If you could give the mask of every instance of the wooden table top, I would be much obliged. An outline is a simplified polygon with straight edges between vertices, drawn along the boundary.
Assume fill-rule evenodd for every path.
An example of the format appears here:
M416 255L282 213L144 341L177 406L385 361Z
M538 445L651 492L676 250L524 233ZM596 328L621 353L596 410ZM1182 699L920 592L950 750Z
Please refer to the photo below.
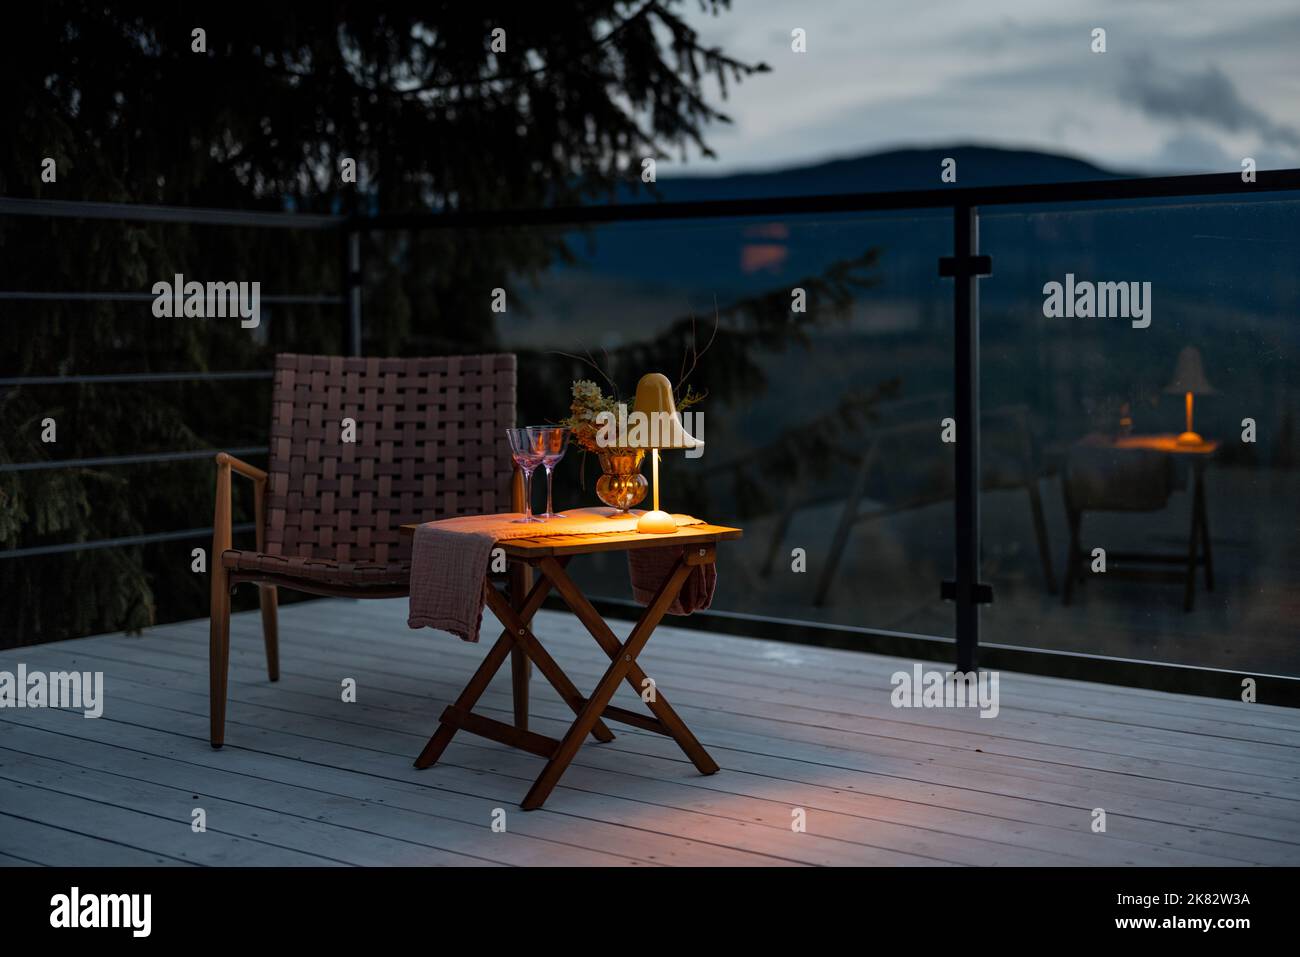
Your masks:
M544 556L588 554L597 552L682 545L699 545L742 538L742 528L702 524L679 526L674 534L643 534L635 531L589 534L536 535L528 538L509 539L497 543L508 556L522 558L539 558ZM417 522L400 526L400 534L413 535Z
M1176 434L1137 434L1117 437L1114 441L1116 448L1133 449L1141 449L1162 452L1168 454L1195 455L1209 455L1218 450L1220 443L1216 440L1205 440L1197 444L1180 444Z

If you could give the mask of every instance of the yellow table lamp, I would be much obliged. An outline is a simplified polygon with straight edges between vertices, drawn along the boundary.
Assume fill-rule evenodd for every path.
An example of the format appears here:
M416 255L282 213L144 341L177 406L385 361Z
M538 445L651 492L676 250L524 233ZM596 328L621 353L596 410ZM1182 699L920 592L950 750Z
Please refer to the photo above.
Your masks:
M637 531L641 533L664 534L676 532L677 527L672 515L659 509L659 449L692 449L702 447L704 443L687 433L677 410L670 381L662 373L650 373L643 376L638 383L633 406L633 414L640 413L646 417L643 442L631 443L633 447L650 448L652 452L653 486L653 510L643 513L638 522Z
M1196 446L1203 444L1203 438L1193 430L1193 396L1197 394L1204 395L1214 394L1218 391L1210 385L1204 373L1201 354L1195 346L1185 346L1178 356L1174 379L1163 390L1168 394L1183 394L1185 398L1185 431L1177 437L1177 444Z

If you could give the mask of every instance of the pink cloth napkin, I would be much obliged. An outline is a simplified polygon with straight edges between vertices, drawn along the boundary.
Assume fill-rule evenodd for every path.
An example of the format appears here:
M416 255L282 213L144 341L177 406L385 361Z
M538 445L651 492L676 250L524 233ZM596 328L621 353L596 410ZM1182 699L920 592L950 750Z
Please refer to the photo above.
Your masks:
M640 604L649 605L683 553L683 547L666 546L661 548L649 548L628 551L629 572L634 599ZM714 596L717 580L716 563L710 563L693 567L677 597L666 612L673 615L689 615L695 611L709 608Z
M567 518L532 524L515 523L518 513L461 516L423 524L415 530L412 549L408 624L410 628L430 627L449 632L465 641L478 642L485 600L491 551L498 542L511 539L570 534L598 534L634 531L638 516L625 516L607 508L567 509ZM652 597L673 564L671 559L661 570L657 562L648 563L644 572L633 572L634 594L639 586ZM699 519L675 514L677 525L701 524ZM646 552L681 552L669 547L643 550ZM713 594L709 585L706 603L697 607L706 607ZM695 574L683 590L683 595L691 585Z
M411 564L408 626L412 628L429 627L449 632L465 641L478 642L487 589L491 586L487 577L491 552L498 538L490 532L458 531L439 527L437 522L420 526L414 533Z

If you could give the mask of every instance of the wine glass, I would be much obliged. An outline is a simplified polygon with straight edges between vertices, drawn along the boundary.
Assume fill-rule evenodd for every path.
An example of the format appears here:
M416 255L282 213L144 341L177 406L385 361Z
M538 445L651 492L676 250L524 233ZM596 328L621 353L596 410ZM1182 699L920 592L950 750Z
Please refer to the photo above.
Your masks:
M525 474L525 513L523 517L513 520L516 523L539 523L543 520L533 516L531 508L531 481L533 473L543 460L543 455L535 444L527 428L512 428L506 430L513 460Z
M564 514L554 513L552 500L553 469L563 459L569 442L570 431L567 427L535 426L528 429L532 440L533 447L541 452L543 465L547 476L547 504L542 519L565 518Z

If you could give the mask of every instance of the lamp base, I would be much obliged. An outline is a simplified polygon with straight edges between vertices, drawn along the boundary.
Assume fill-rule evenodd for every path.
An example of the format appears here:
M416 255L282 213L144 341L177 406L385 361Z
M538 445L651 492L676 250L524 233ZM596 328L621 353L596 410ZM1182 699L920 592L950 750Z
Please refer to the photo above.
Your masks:
M652 510L644 513L638 520L637 533L660 534L676 533L677 528L676 522L670 514L659 510Z
M1178 436L1176 440L1178 445L1187 446L1195 446L1204 444L1203 438L1197 433L1190 431L1186 431Z

